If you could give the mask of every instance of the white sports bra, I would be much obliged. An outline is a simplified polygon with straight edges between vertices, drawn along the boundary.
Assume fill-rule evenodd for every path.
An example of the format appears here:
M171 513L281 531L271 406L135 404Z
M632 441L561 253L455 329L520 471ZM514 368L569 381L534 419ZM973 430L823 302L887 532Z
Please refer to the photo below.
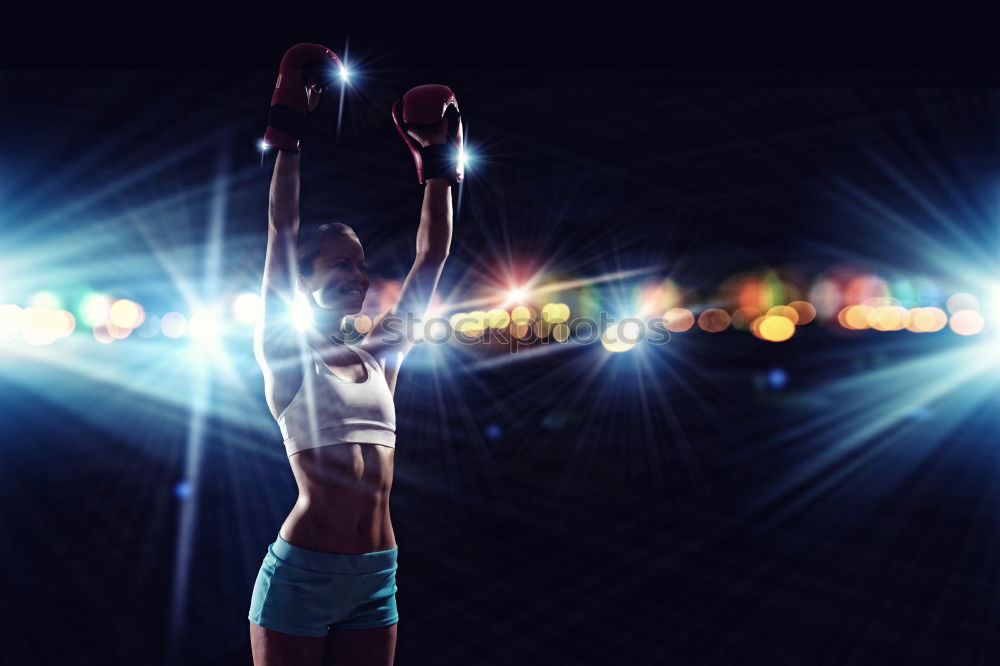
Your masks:
M395 448L395 412L393 399L381 367L372 356L359 347L350 347L361 359L366 370L366 379L358 383L347 381L333 374L317 352L309 346L313 362L312 372L306 372L299 390L277 420L289 456L301 450L345 443L367 443Z

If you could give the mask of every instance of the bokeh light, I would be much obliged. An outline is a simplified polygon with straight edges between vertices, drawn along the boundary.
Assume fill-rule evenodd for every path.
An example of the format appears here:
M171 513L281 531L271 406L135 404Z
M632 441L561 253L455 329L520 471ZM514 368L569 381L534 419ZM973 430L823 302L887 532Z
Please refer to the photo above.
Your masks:
M677 308L669 309L663 316L664 325L667 330L674 333L681 333L690 330L693 326L695 322L695 318L692 312L685 308Z
M815 281L808 294L808 301L815 306L816 315L825 320L832 319L842 311L842 299L840 289L835 281L823 277Z
M75 319L72 314L64 310L41 307L27 307L20 313L19 322L21 335L26 342L33 345L47 345L62 337L70 335L75 327Z
M794 324L798 324L799 320L799 315L797 310L787 305L777 305L770 308L765 315L772 316L782 316L791 320Z
M632 349L636 346L636 342L628 342L624 341L619 338L621 324L610 326L602 333L601 341L604 348L611 352L619 353L628 351Z
M166 337L173 338L178 338L184 335L187 329L187 321L183 314L176 312L167 312L161 319L160 326L163 333Z
M968 293L956 293L947 299L946 304L947 310L953 314L963 310L970 310L977 311L981 308L978 299L974 296Z
M477 310L469 313L468 314L463 333L474 336L480 335L489 327L490 319L489 315L484 311Z
M137 335L144 338L152 338L156 336L160 329L160 320L157 315L148 313L143 323L136 331Z
M864 330L870 327L868 318L873 308L868 305L852 305L843 310L844 315L842 323L846 328L857 330Z
M787 304L796 311L798 318L796 322L795 322L797 326L805 325L811 322L816 318L817 312L816 308L808 301L797 300Z
M754 307L742 307L733 312L731 318L731 325L740 330L749 330L753 321L762 315L760 310Z
M109 333L105 325L98 325L93 327L93 337L99 342L103 344L109 344L114 342L115 338L109 334Z
M489 320L489 326L494 329L504 329L510 322L510 315L505 309L495 308L488 311L487 313Z
M353 324L354 330L358 333L364 335L371 331L373 324L373 320L367 314L359 314L354 317Z
M519 325L526 324L531 321L532 317L531 310L525 306L516 306L510 313L510 321L514 324Z
M541 313L542 319L549 323L563 323L569 320L570 314L570 308L564 303L549 303L542 307Z
M62 307L62 301L55 293L48 291L43 291L35 294L28 300L28 306L33 308L54 310Z
M756 330L759 337L765 340L773 342L779 342L787 340L793 336L795 332L795 323L789 318L779 315L766 315L760 319Z
M921 333L938 331L947 325L948 317L943 311L938 308L930 307L917 307L909 309L909 320L905 328L912 332Z
M728 312L720 308L709 308L700 313L698 320L698 324L701 329L707 332L713 333L720 332L728 328L730 321L730 316Z
M144 312L139 304L127 299L121 299L114 302L111 306L108 313L108 321L116 326L120 328L134 328L141 324L144 317Z
M102 324L107 320L111 306L112 301L109 295L101 293L90 293L81 301L79 309L82 323L92 327Z
M909 324L909 312L903 307L896 305L883 305L871 308L867 318L869 326L873 329L880 331L895 331L904 329Z
M950 329L959 335L968 336L980 333L984 327L984 320L981 314L975 310L959 310L950 316L949 325Z
M109 319L104 325L104 328L110 336L116 339L124 339L129 337L133 330L131 327L123 327L117 326L114 322Z
M863 275L852 278L847 284L844 289L843 296L843 301L848 304L858 305L864 303L868 300L874 298L886 298L890 296L889 288L885 281L876 276L870 275Z

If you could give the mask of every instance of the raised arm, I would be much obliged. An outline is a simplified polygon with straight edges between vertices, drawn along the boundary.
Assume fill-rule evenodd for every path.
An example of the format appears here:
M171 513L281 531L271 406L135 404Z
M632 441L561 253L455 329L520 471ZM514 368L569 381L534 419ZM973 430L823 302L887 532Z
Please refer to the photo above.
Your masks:
M263 371L269 406L275 416L279 415L302 383L301 347L291 314L297 283L296 248L299 225L299 202L300 180L298 151L307 113L316 109L323 86L329 85L340 62L333 52L319 44L298 44L289 49L282 59L269 113L265 144L278 150L270 186L268 217L268 237L262 286L262 315L255 328L254 353Z
M262 316L257 323L254 342L255 355L265 374L265 381L269 383L279 374L297 387L301 382L301 369L298 361L299 349L297 334L290 313L294 299L297 276L295 258L299 221L299 154L281 150L277 156L271 181L269 198L268 237L261 296L262 300Z
M386 316L404 318L409 315L416 319L424 317L428 308L450 250L453 225L452 184L448 177L437 177L426 180L418 230L416 236L415 260L403 283L398 299Z
M393 116L398 129L412 152L419 180L425 187L416 239L414 262L404 281L396 303L374 324L372 332L361 345L383 361L390 387L394 389L396 376L403 357L412 345L407 321L422 319L426 314L450 250L453 224L452 185L463 180L462 166L459 156L462 146L461 120L454 93L445 86L427 85L412 89L393 107Z

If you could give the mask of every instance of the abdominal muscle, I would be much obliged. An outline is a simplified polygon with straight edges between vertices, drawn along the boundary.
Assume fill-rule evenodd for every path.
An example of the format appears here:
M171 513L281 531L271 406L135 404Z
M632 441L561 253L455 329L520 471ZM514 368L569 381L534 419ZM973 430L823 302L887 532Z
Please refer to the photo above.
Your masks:
M392 483L394 448L380 445L356 443L344 443L299 451L288 458L298 486L299 495L295 505L279 531L280 536L291 544L307 549L332 553L363 553L394 549L396 545L389 512L389 496Z

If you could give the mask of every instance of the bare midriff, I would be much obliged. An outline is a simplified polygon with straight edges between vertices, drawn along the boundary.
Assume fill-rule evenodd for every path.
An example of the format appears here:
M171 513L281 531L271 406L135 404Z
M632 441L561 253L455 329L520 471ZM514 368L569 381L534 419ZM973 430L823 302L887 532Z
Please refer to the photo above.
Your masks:
M333 553L364 553L394 549L396 544L390 518L389 501L393 472L394 448L372 444L346 443L302 450L288 457L298 486L298 500L279 530L280 536L291 544L311 550Z

